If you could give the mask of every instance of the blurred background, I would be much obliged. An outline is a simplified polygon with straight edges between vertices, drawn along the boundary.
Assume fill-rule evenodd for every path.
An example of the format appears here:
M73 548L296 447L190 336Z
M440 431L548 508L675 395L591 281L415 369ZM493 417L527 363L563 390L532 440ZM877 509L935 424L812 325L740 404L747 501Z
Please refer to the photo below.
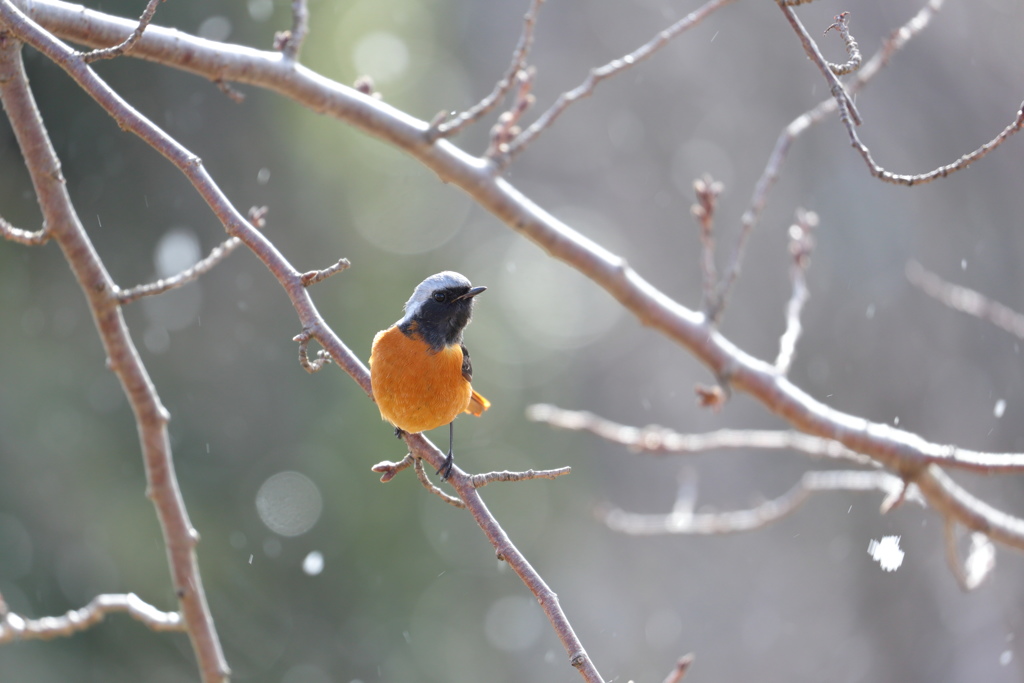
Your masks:
M780 428L785 425L743 395L716 413L696 407L693 386L714 380L680 348L638 323L602 291L534 247L404 155L337 122L252 87L238 105L207 81L161 66L125 58L94 65L114 88L198 156L237 207L269 206L266 234L299 270L322 268L346 256L353 268L313 288L316 304L336 332L365 360L374 333L395 321L415 284L431 273L451 268L488 287L467 334L479 388L494 404L484 418L458 420L458 463L470 471L573 466L568 478L485 488L483 498L554 591L606 680L659 682L686 651L698 655L687 681L1020 681L1024 598L1021 554L1000 549L993 578L973 594L962 594L945 563L940 518L909 505L880 517L880 494L824 494L773 527L732 537L629 537L609 531L593 515L601 504L650 513L670 511L682 473L696 476L700 510L740 509L785 492L805 470L835 467L797 454L728 451L687 458L655 458L525 420L525 407L539 402L592 411L619 422L699 432L723 427ZM467 515L424 491L410 471L383 486L370 466L406 453L357 384L333 367L309 376L296 360L297 318L277 282L243 247L196 284L125 308L134 338L167 408L177 470L188 511L203 540L197 549L206 590L236 680L282 683L578 681L537 604ZM1024 451L1024 376L1019 341L997 328L945 308L906 284L907 259L1024 311L1024 139L1014 139L968 171L916 189L872 180L837 120L830 120L796 142L754 235L721 329L758 358L774 359L790 291L786 231L798 205L821 217L793 380L835 409L910 429L934 441L993 451ZM692 308L700 302L699 237L689 214L693 180L705 172L724 182L716 233L723 265L779 130L829 92L774 3L736 2L574 106L508 169L508 179L541 206L621 256L653 284ZM105 359L84 300L55 244L36 249L0 241L0 595L23 617L61 614L101 592L134 592L163 610L175 606L158 523L148 499L133 419ZM863 138L887 170L922 173L977 148L1012 121L1024 91L1024 6L1009 0L951 2L859 97ZM180 271L224 239L223 228L172 165L118 127L57 68L27 48L27 68L79 213L113 278L124 288ZM301 60L319 73L346 84L369 74L386 101L422 119L473 105L506 69L528 3L437 0L310 1L311 29ZM595 67L628 52L698 5L690 0L550 0L540 13L533 56L538 113ZM0 646L0 678L12 681L181 681L198 679L186 636L158 634L120 614L75 637ZM214 39L270 50L274 32L290 26L289 3L279 0L178 0L161 5L154 23ZM923 4L916 0L866 0L850 7L823 0L798 12L815 37L844 9L866 59ZM0 116L0 215L22 228L37 229L39 213L7 121ZM1020 477L956 477L1000 509L1024 515ZM884 573L867 552L869 540L897 534L907 557L899 571ZM491 117L453 141L475 155L485 150ZM143 1L86 3L118 16L138 17ZM845 62L841 41L832 34L819 41L828 59Z

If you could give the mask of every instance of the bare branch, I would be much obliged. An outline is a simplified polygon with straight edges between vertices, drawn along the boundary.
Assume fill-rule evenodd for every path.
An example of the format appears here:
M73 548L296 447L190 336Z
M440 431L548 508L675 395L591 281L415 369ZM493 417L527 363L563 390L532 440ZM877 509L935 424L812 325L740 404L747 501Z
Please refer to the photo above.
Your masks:
M76 213L61 174L59 162L27 82L21 56L21 43L12 38L33 37L33 44L49 48L57 42L31 22L7 0L0 0L0 19L9 30L0 41L0 97L26 163L47 229L62 251L84 293L106 353L108 366L118 377L136 419L147 477L147 494L154 503L163 533L174 588L204 683L220 683L230 675L206 600L195 552L198 534L191 525L176 479L167 429L169 414L161 401L134 345L116 297L117 288L104 267ZM60 45L61 56L91 73L78 54L68 47Z
M475 474L469 476L470 483L476 488L480 488L494 482L517 482L538 479L553 479L571 473L571 467L565 467L547 470L529 470L521 472L503 471Z
M563 93L551 107L509 145L508 154L514 156L533 141L539 134L552 125L568 106L578 100L590 96L600 82L621 72L650 57L670 41L687 30L697 25L712 13L735 0L710 0L703 5L659 33L649 41L632 52L603 66L592 69L584 82L572 90Z
M789 249L793 261L790 268L792 287L792 294L787 306L785 331L780 339L780 349L775 364L776 370L781 374L787 374L791 366L795 352L796 345L802 331L800 316L803 307L809 297L809 293L806 282L806 273L814 243L812 232L818 223L817 214L798 208L795 221L789 229L790 242Z
M777 0L781 10L798 36L808 57L816 64L824 76L829 85L831 94L836 100L839 107L841 117L846 117L852 120L855 125L860 125L862 121L856 107L845 88L822 55L817 45L791 7L783 0Z
M298 355L300 364L310 375L320 371L324 365L333 362L330 354L324 349L318 350L316 360L310 360L308 354L308 345L312 337L308 330L296 335L292 340L298 342Z
M841 64L827 63L832 72L837 75L846 75L856 71L860 68L862 61L862 57L857 43L851 34L848 26L849 12L842 12L834 18L834 23L825 29L825 34L834 29L838 32L844 41L849 59L846 63Z
M309 31L309 14L306 0L292 0L291 4L293 25L291 29L279 32L274 36L274 48L282 51L286 59L293 62L298 60L300 50Z
M912 260L905 265L905 274L910 283L925 293L948 307L986 321L1010 333L1019 339L1024 341L1024 315L999 302L991 300L974 290L954 284L944 280L934 273L925 269L918 261Z
M123 42L111 47L97 49L81 54L82 59L88 63L104 59L110 59L129 53L135 46L154 17L157 7L165 0L149 0L143 13L140 17L136 28Z
M300 280L303 286L309 287L345 270L352 265L347 258L341 258L338 262L322 270L310 271L304 273L300 276Z
M104 620L107 615L113 613L125 613L144 624L154 631L185 631L186 626L179 612L164 612L143 601L135 593L123 594L102 594L95 597L86 606L76 610L71 610L62 616L26 619L8 611L0 616L0 644L18 640L45 640L70 635L88 629Z
M123 305L132 302L144 297L157 295L182 286L197 279L202 275L210 271L236 249L242 242L236 238L230 237L212 250L208 256L199 261L191 267L169 278L163 278L151 283L136 286L126 290L117 291L117 300Z
M853 127L845 123L853 145L858 151L867 165L872 176L886 182L910 187L927 183L967 168L1000 146L1024 127L1024 101L1014 120L994 138L977 149L962 156L954 162L924 173L914 175L898 174L886 170L875 162L868 147L862 142Z
M880 460L846 447L840 441L793 431L723 429L703 434L683 434L658 426L640 428L618 424L584 411L571 411L545 404L536 404L527 409L527 418L561 428L576 431L588 431L612 442L622 444L635 450L655 454L696 453L719 449L793 450L815 457L839 458L863 464ZM979 452L953 446L927 445L927 453L918 454L924 463L977 472L983 474L1017 473L1024 472L1024 454ZM959 491L955 498L962 500Z
M724 302L739 276L747 242L766 204L768 196L778 178L783 163L793 142L810 127L819 123L838 108L837 101L830 96L814 108L797 117L781 131L764 170L755 186L749 205L742 216L738 238L720 287L719 298ZM944 0L929 0L910 20L892 34L857 74L847 89L852 94L857 94L889 62L893 55L901 49L927 26L934 14L940 10Z
M949 164L941 166L931 171L915 175L899 174L886 170L875 162L868 147L863 143L855 129L855 125L861 125L861 119L852 100L821 55L819 50L793 11L780 1L780 7L800 37L809 57L822 69L825 74L838 105L841 121L846 128L852 144L866 163L872 176L886 182L910 187L930 182L966 168L1000 146L1024 126L1024 102L1020 106L1014 120L994 138L980 147Z
M37 231L29 231L15 227L0 216L0 236L10 241L16 242L26 246L39 246L44 244L49 241L50 237L49 231L44 227Z
M700 227L702 287L702 295L701 310L713 320L717 320L722 311L722 307L717 299L717 275L715 263L714 236L713 232L714 216L717 200L723 189L723 184L712 180L711 175L706 175L693 183L697 202L691 206L691 214L698 222Z
M695 660L695 654L689 653L680 658L677 662L672 672L664 679L663 683L680 683L685 676L688 670Z
M618 424L585 411L570 411L546 404L534 404L527 409L527 418L533 421L546 423L552 426L573 431L588 431L611 442L624 445L634 450L656 455L677 454L693 454L724 449L779 450L793 450L810 456L847 460L861 464L869 464L871 459L850 450L836 441L787 430L746 430L726 429L700 434L683 434L658 426L640 428Z
M463 501L456 497L447 494L429 480L429 478L424 469L420 458L415 458L414 464L417 477L422 485L430 492L436 495L448 504L460 509L465 509L466 505Z
M744 532L762 528L787 516L800 507L813 493L840 491L880 491L891 497L900 495L905 488L902 480L897 476L881 471L828 471L804 473L799 482L783 495L746 510L708 513L693 513L691 509L677 509L668 514L646 514L630 513L617 508L604 509L599 515L610 529L633 535L654 535L669 534L692 535L714 535ZM925 500L914 490L908 497L923 505Z
M518 86L515 100L511 108L500 115L497 121L490 131L490 141L484 156L497 162L499 166L504 166L511 160L510 147L511 143L522 132L518 122L535 101L535 96L531 93L533 80L536 72L534 68L530 67L517 72L514 79L514 84Z
M413 464L417 459L409 452L403 459L397 463L389 461L383 461L373 466L370 470L382 474L381 480L382 484L388 482L392 479L399 473Z
M519 72L525 70L527 57L532 46L537 15L544 0L531 0L530 5L524 17L523 26L518 42L513 52L512 59L508 69L488 96L469 109L446 121L447 113L443 111L427 131L427 139L431 141L440 138L445 138L453 136L491 111L505 96L512 87Z

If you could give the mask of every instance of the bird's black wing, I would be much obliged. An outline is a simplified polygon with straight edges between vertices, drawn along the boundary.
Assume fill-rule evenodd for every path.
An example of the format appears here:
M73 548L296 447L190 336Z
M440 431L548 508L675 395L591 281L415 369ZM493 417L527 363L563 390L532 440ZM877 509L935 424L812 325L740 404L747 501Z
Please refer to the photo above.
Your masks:
M462 368L462 375L467 382L471 382L473 371L469 351L463 343L461 349L463 355Z

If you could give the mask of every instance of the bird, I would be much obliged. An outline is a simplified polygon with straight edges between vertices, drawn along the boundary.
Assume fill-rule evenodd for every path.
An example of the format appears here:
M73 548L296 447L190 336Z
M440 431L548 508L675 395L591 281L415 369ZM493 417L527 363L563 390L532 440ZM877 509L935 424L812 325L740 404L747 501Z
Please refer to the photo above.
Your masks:
M370 363L372 393L383 420L395 426L395 435L424 432L449 424L449 447L445 461L437 471L443 481L449 478L454 463L453 448L454 419L464 412L480 417L490 406L490 402L471 387L473 371L469 353L463 342L463 333L471 318L475 298L487 289L483 286L473 286L465 276L453 271L444 271L428 277L418 285L405 305L403 318L375 335L372 345Z

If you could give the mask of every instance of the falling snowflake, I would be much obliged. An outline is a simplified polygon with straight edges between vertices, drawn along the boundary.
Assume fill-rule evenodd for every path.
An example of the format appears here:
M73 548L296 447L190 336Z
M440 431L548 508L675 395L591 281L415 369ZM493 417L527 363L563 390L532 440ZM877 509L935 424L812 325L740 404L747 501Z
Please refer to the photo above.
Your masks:
M883 570L888 571L894 571L900 567L903 561L905 554L899 547L900 536L886 536L879 540L872 539L869 543L868 552L872 557L874 561L878 562Z

